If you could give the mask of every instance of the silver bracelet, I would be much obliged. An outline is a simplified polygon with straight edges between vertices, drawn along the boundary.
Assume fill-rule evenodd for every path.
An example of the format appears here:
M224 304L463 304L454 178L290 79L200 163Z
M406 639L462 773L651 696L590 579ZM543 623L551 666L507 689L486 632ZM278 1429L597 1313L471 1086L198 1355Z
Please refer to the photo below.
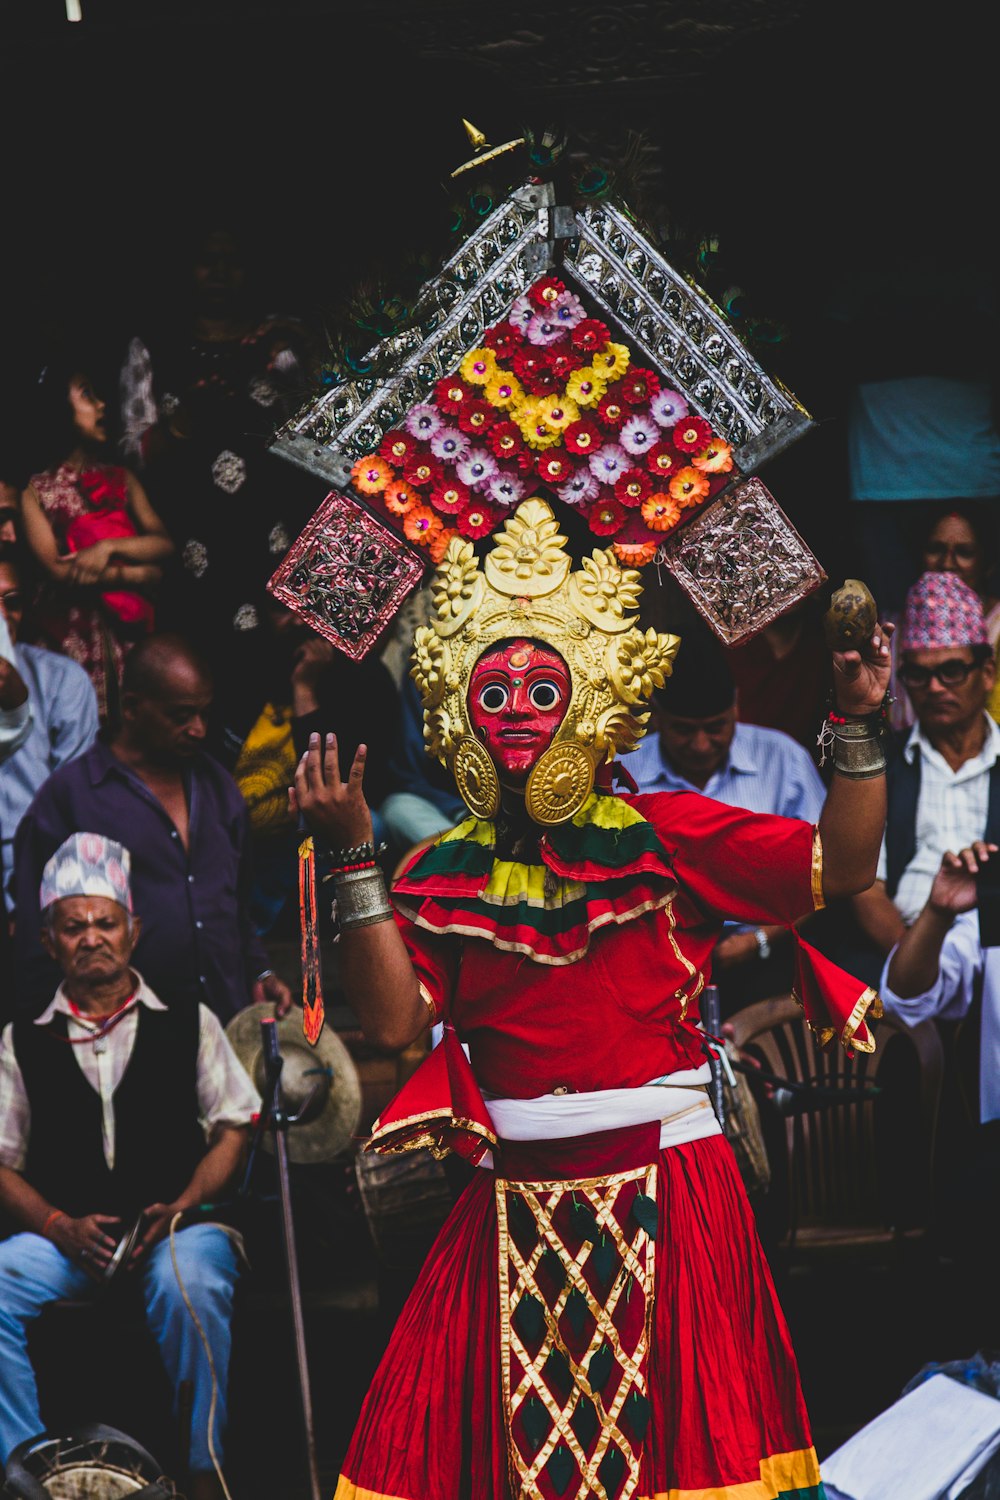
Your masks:
M393 909L389 901L382 871L377 867L335 875L334 890L333 916L341 933L393 918Z
M833 756L834 772L848 779L872 779L885 773L886 761L878 730L865 720L832 724Z

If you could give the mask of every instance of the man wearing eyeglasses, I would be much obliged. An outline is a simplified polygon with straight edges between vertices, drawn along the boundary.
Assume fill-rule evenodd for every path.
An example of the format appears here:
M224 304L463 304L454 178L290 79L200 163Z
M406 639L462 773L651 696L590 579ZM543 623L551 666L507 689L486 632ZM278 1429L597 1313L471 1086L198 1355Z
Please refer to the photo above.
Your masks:
M99 728L95 692L83 667L65 656L18 640L24 609L21 573L14 558L0 552L0 618L11 645L0 650L0 839L3 890L9 908L8 884L13 864L13 841L18 824L39 788L56 768L84 752L92 743ZM3 729L16 720L22 728L4 744Z
M922 911L945 854L1000 835L1000 728L985 710L996 675L979 596L954 573L927 572L909 589L900 640L901 658L896 677L906 686L917 720L888 774L888 817L876 884L853 901L858 922L884 957Z

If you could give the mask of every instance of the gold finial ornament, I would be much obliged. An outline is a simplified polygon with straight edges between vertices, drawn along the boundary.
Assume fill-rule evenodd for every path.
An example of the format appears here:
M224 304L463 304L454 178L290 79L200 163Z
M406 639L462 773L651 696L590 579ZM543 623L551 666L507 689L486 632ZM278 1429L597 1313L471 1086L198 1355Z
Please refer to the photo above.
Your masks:
M646 730L648 695L669 676L680 638L638 627L637 607L642 588L639 571L621 567L612 549L596 549L574 569L552 510L542 498L523 500L495 538L481 568L470 541L453 537L432 581L432 622L416 631L411 674L424 704L426 748L454 773L462 798L478 817L493 817L499 804L499 786L491 760L471 730L467 698L472 671L481 654L502 641L522 636L548 645L566 660L573 686L569 707L551 743L531 771L526 788L526 807L534 821L550 826L572 818L591 793L597 768L616 754L634 748Z
M484 133L463 117L461 122L465 130L472 148L477 152L483 148L487 143L487 139Z
M463 116L461 122L475 154L451 172L451 177L455 178L472 169L477 168L527 143L524 136L505 142L498 146L489 148L486 135Z

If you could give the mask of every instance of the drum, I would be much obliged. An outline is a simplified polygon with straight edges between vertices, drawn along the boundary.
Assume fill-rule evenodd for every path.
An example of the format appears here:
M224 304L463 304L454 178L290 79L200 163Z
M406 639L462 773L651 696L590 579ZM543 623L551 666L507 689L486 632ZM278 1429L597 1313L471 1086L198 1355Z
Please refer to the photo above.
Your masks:
M419 1268L452 1207L453 1198L442 1163L426 1148L388 1156L362 1149L356 1156L355 1170L364 1213L376 1252L385 1267L396 1270L413 1270Z
M65 1437L40 1437L19 1445L8 1458L2 1495L23 1500L116 1500L120 1497L139 1497L143 1500L179 1500L178 1492L152 1456L125 1434L113 1428L96 1425L82 1428Z

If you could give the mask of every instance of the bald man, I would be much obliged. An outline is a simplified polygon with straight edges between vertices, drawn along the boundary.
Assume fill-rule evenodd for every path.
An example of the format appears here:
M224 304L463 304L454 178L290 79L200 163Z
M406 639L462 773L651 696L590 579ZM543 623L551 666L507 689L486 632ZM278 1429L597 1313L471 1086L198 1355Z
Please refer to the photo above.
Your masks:
M249 919L249 822L245 804L231 776L203 750L213 686L208 668L189 644L177 635L150 635L135 646L127 660L122 685L122 725L110 740L99 739L89 752L55 772L41 788L22 819L15 842L16 954L19 1007L34 1011L48 1002L58 977L40 942L38 888L45 863L71 834L83 828L125 844L131 849L134 898L145 919L134 962L164 1002L204 1003L224 1022L252 1001L274 1001L283 1012L291 1002L287 987L271 972L265 950Z

